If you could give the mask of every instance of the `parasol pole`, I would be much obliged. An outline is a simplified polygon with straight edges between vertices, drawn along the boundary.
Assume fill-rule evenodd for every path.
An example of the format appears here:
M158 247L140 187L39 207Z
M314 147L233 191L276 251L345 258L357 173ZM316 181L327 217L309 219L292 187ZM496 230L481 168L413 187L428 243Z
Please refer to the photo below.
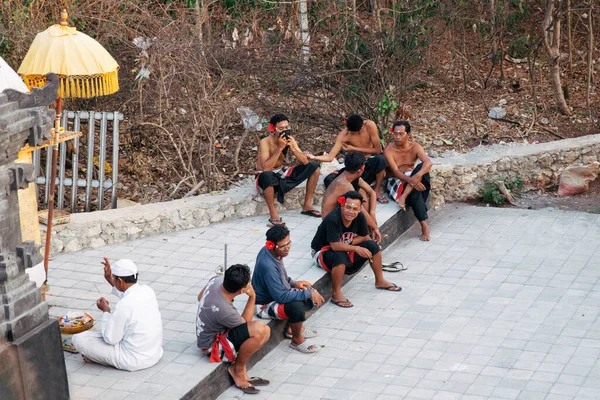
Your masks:
M56 115L54 123L54 143L52 151L51 171L49 192L47 229L46 236L44 256L44 267L46 278L45 283L47 282L49 265L51 239L52 233L54 204L55 186L57 171L57 166L60 130L61 128L60 124L62 109L62 98L58 97L56 101ZM62 10L60 25L63 26L68 26L66 10Z
M58 147L60 131L60 121L62 109L62 98L58 97L56 105L55 132L52 152L51 171L48 206L48 216L46 238L44 260L44 268L46 275L46 282L48 275L48 269L50 254L50 246L52 233L54 204L55 184L57 172L57 167L56 167L58 155Z

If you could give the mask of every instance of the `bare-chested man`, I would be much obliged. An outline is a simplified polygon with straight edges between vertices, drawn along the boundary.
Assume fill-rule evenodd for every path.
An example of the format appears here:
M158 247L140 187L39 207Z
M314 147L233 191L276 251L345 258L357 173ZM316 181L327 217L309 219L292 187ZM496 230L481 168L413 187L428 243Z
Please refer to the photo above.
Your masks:
M288 118L282 114L276 114L271 119L269 125L270 135L262 139L259 144L257 166L256 182L257 190L263 194L269 210L270 216L269 222L273 225L280 225L285 224L279 216L274 204L275 194L279 203L284 204L284 194L308 179L302 214L320 218L322 214L312 206L314 192L318 181L320 170L319 162L309 162L307 157L301 150L293 137ZM289 150L301 165L283 167L283 161Z
M339 197L352 190L358 191L359 188L366 192L370 198L368 211L362 204L360 209L365 216L372 238L378 243L382 240L376 218L376 196L374 190L360 177L363 173L366 160L365 156L361 153L352 151L347 153L345 159L345 168L336 179L333 180L327 188L323 196L323 200L321 210L323 218L338 207L338 201Z
M342 149L346 151L356 151L361 153L368 157L365 166L365 170L362 175L361 178L370 185L375 182L374 190L377 197L377 201L384 203L389 201L380 194L380 189L387 165L385 158L381 153L382 149L380 140L376 124L370 120L364 120L359 114L352 114L346 121L346 127L338 134L334 145L328 155L318 156L308 155L310 160L325 162L329 162L333 160ZM344 170L342 169L326 176L324 183L326 187Z
M390 197L396 201L401 209L405 210L405 205L409 205L420 223L422 230L421 240L426 241L430 240L430 232L427 222L427 211L426 202L430 189L430 178L429 174L432 164L421 145L410 140L411 125L406 121L398 121L393 124L392 132L395 140L384 149L385 157L389 166L389 171L393 177L389 178L387 186ZM415 167L416 161L422 161Z

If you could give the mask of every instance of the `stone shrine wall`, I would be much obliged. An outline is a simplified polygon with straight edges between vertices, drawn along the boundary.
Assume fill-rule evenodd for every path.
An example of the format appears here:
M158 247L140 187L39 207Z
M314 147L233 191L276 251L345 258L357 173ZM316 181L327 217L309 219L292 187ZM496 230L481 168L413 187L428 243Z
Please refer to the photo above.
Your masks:
M98 247L157 234L204 226L224 220L259 215L268 215L266 204L252 187L231 189L219 195L203 195L167 202L133 206L119 209L71 215L71 224L55 226L52 241L52 253L70 252L92 247ZM600 161L600 134L584 137L540 144L493 147L485 152L474 152L449 158L433 159L432 178L432 195L433 205L440 205L446 202L465 201L482 196L484 179L504 179L519 176L523 179L525 192L557 184L561 171L570 164L588 164L594 161ZM286 204L279 209L301 209L305 191L303 185L286 194ZM315 204L320 205L324 187L319 183L315 195Z

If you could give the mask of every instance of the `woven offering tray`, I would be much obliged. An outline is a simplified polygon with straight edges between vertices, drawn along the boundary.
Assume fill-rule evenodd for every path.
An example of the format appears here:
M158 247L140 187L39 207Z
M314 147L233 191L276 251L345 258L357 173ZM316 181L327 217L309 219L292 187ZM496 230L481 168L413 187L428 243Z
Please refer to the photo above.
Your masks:
M65 321L67 316L59 317L57 318L60 328L61 333L66 334L74 334L86 331L93 327L94 323L93 317L89 314L84 312L82 315L73 318L69 318L67 323Z

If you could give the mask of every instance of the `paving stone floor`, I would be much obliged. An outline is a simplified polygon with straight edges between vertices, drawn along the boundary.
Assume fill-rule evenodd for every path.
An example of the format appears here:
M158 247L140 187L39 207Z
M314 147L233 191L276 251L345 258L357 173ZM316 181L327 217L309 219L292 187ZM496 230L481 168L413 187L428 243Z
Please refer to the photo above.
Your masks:
M432 242L417 241L415 226L384 252L384 260L401 260L410 267L406 272L386 275L405 289L398 294L374 290L372 275L367 269L360 273L344 288L345 295L356 305L352 309L342 309L328 303L307 322L321 334L314 341L324 347L315 355L301 354L289 348L289 341L284 341L250 371L251 376L261 376L273 382L258 395L244 395L236 388L229 389L219 399L240 398L289 400L294 399L494 399L600 399L600 215L548 210L497 209L461 205L447 205L438 211L432 225Z
M150 285L156 293L161 311L164 327L163 357L157 365L149 369L136 372L127 372L92 364L85 364L79 354L65 354L72 399L165 399L178 399L218 366L209 362L196 346L195 323L198 302L197 296L219 264L223 264L223 245L228 244L228 264L245 263L253 267L257 253L264 246L267 216L258 216L215 224L206 227L166 234L74 253L60 254L51 261L49 267L50 291L47 295L51 316L63 316L68 310L88 311L99 323L92 329L100 330L101 313L96 308L96 300L104 295L113 305L118 299L110 294L110 288L103 277L102 257L134 259L138 267L140 283ZM310 243L321 219L300 215L299 210L280 213L291 231L292 248L284 263L291 277L315 282L325 273L313 265L310 256ZM378 204L378 221L380 225L398 211L398 205L391 203L386 205ZM237 298L235 304L241 310L245 306L245 299Z

